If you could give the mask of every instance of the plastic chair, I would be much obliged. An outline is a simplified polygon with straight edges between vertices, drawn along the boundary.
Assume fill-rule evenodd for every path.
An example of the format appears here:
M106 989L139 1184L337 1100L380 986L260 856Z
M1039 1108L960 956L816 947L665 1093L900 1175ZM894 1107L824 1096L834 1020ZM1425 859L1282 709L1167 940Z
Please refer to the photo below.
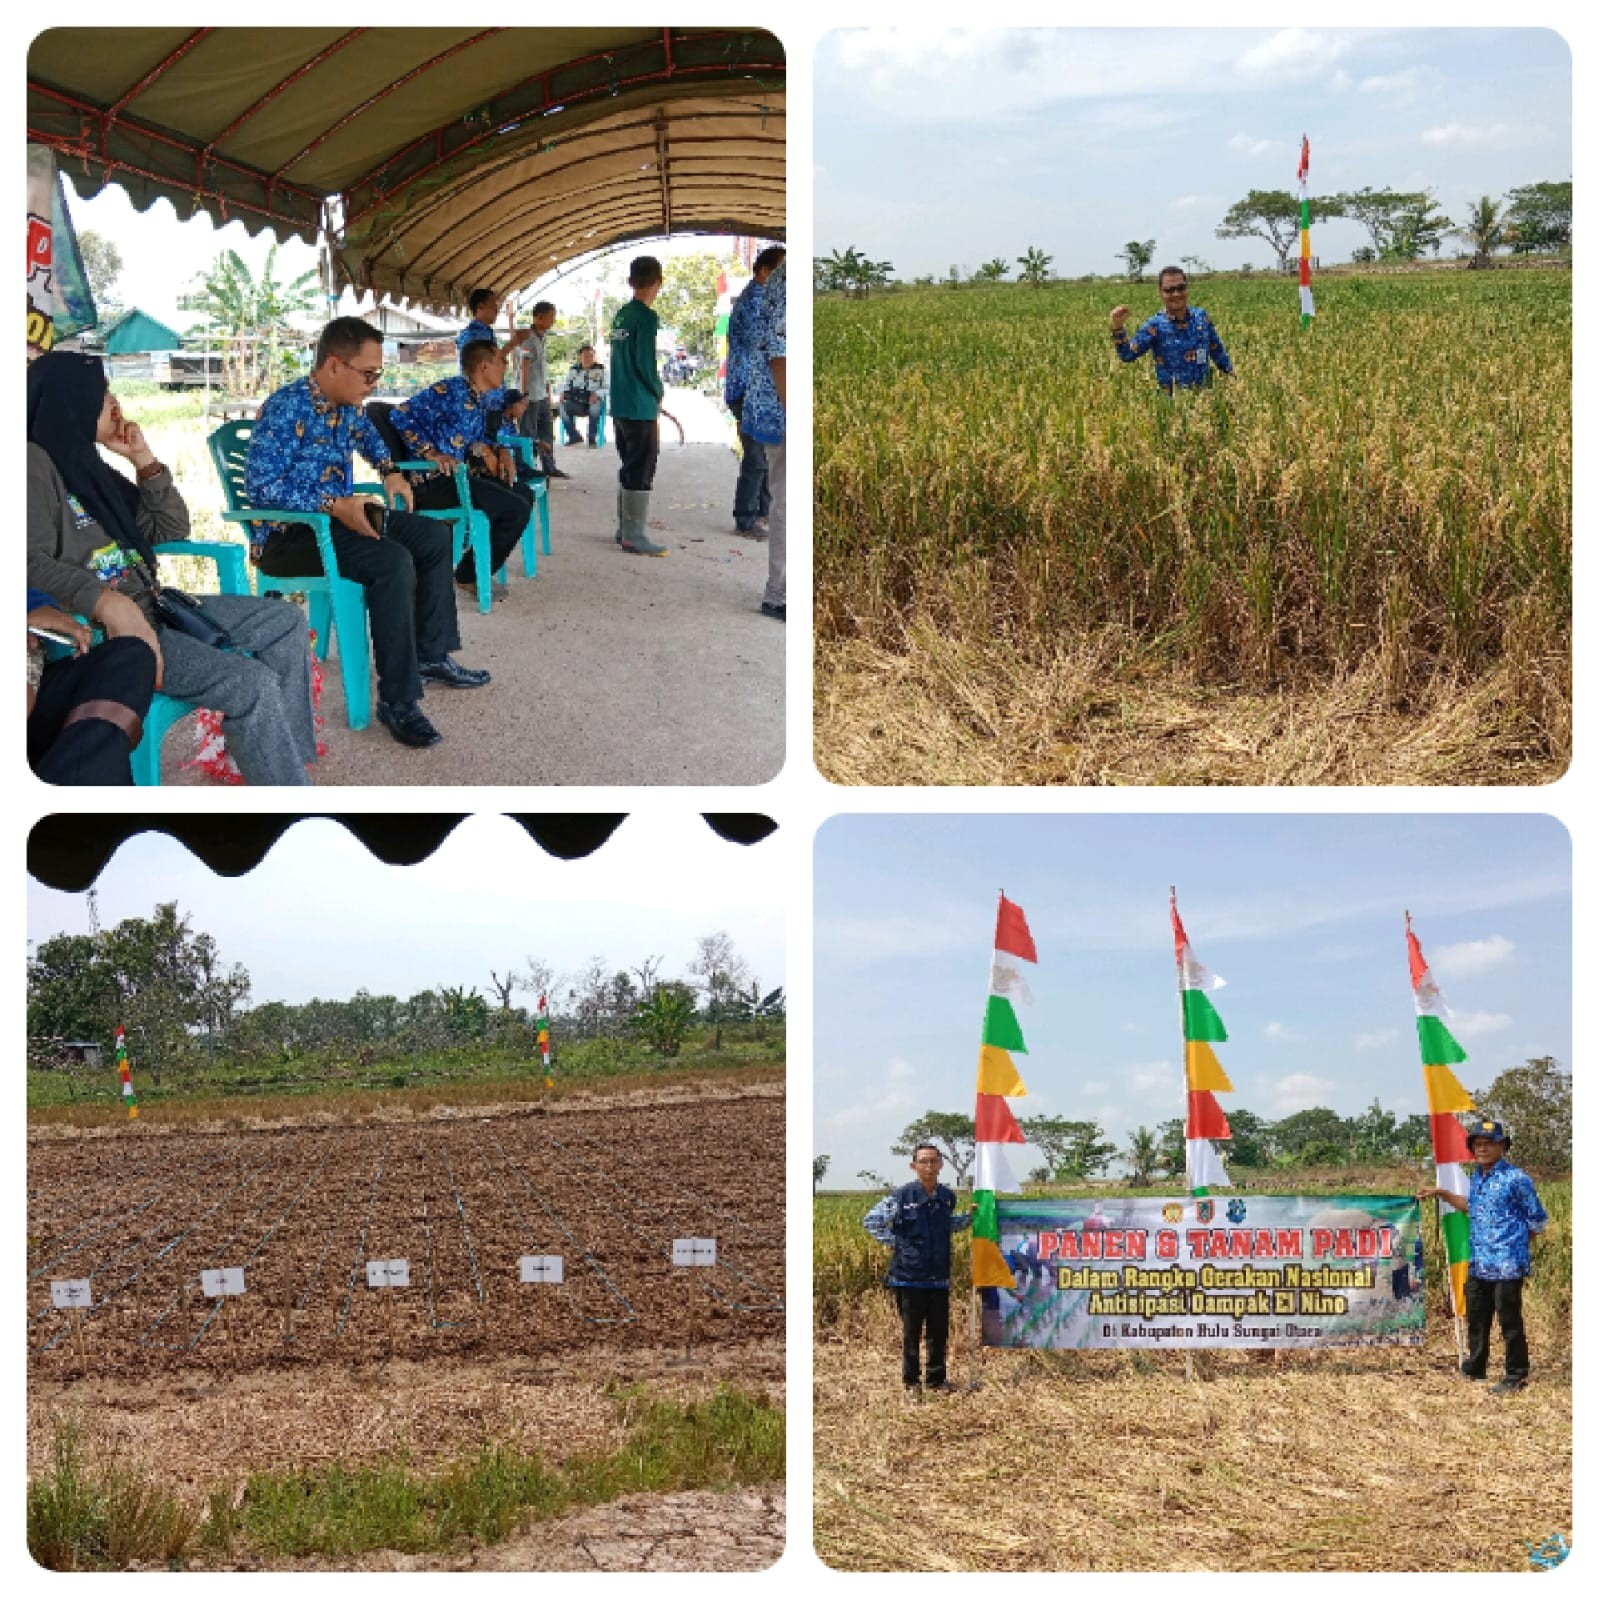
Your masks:
M153 697L149 711L145 718L142 739L131 755L132 772L135 786L159 786L161 781L161 751L166 734L174 724L190 713L200 708L192 702L176 699L158 691Z
M208 445L222 485L226 509L223 520L247 526L267 522L310 526L314 534L323 568L322 575L285 577L260 574L259 589L271 593L306 593L310 624L315 634L318 659L326 660L337 633L348 724L352 731L364 730L370 723L372 707L370 645L364 587L340 575L331 534L331 519L326 513L251 506L245 484L245 470L253 421L242 419L226 422L208 437Z
M468 538L473 550L479 612L486 614L492 607L492 579L489 571L490 551L490 526L487 516L472 504L468 472L462 462L452 473L457 500L457 506L416 512L421 516L450 523L452 527L452 567L459 564ZM394 406L387 402L368 402L366 412L393 453L395 470L407 473L431 473L437 470L431 462L404 459L405 445L390 419Z
M537 529L532 517L521 541L525 576L537 577L537 552L535 531L542 543L542 554L550 556L550 518L547 480L539 475L528 483L534 494ZM535 447L533 441L512 430L501 430L497 442L501 445L512 449L530 472L535 467ZM505 570L503 566L496 575L497 581L505 582Z

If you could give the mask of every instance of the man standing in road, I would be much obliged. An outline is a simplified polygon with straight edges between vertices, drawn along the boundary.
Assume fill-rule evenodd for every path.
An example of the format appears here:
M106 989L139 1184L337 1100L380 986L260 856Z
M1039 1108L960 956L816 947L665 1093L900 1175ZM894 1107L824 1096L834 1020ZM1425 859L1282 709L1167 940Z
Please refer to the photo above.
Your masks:
M877 1203L862 1222L871 1237L892 1247L893 1254L885 1282L894 1291L902 1321L902 1378L907 1399L920 1398L922 1379L921 1346L924 1328L927 1348L926 1387L931 1392L954 1392L947 1380L946 1363L953 1233L971 1226L971 1213L955 1214L956 1197L951 1189L937 1181L944 1160L935 1146L923 1142L914 1149L911 1165L917 1177Z
M767 520L771 504L766 445L744 431L742 416L749 375L751 349L764 288L787 254L783 246L775 245L762 250L753 261L752 278L733 305L728 325L728 352L724 402L739 424L741 463L734 496L735 531L750 537L768 532Z
M1188 280L1182 267L1162 267L1157 284L1164 308L1129 337L1125 325L1131 310L1126 304L1115 307L1111 314L1112 337L1118 358L1128 363L1153 350L1157 385L1165 392L1209 386L1213 367L1228 375L1234 374L1231 359L1206 311L1188 304Z
M747 386L740 429L765 451L771 494L768 534L768 577L761 607L762 614L786 622L786 262L779 262L768 279L751 336Z
M1482 1121L1467 1129L1467 1143L1477 1164L1466 1198L1435 1186L1421 1189L1419 1197L1437 1199L1469 1214L1471 1259L1466 1285L1467 1357L1460 1368L1463 1376L1476 1381L1486 1380L1491 1327L1497 1314L1505 1349L1505 1376L1493 1391L1500 1394L1519 1391L1528 1381L1530 1363L1522 1310L1522 1287L1531 1270L1531 1239L1543 1233L1549 1219L1528 1174L1504 1158L1512 1140L1501 1121Z
M618 310L610 334L611 415L620 459L617 542L626 552L665 557L669 548L648 538L648 508L659 452L659 418L665 389L658 369L656 343L660 323L652 307L664 283L660 260L642 255L631 262L628 280L634 296Z

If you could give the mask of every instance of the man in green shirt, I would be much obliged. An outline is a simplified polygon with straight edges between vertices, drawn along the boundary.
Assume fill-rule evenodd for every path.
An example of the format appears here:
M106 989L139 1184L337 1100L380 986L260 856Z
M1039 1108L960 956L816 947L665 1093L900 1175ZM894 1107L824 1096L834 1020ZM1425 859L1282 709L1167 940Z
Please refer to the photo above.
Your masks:
M610 414L620 459L617 542L627 552L664 557L669 549L650 540L647 533L648 506L659 452L659 417L664 388L657 366L656 347L659 319L652 307L664 282L660 261L643 255L632 261L628 280L634 295L616 314L610 334Z

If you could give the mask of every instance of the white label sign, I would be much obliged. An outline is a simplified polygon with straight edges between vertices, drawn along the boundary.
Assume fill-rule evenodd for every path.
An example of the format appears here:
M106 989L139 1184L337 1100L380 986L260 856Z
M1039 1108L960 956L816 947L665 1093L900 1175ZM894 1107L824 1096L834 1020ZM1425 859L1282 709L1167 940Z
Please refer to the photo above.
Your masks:
M87 1309L92 1307L91 1279L51 1280L52 1305L58 1309Z
M391 1288L406 1288L410 1287L409 1263L406 1258L386 1260L369 1260L366 1265L368 1288L378 1289Z
M520 1282L525 1283L564 1284L564 1258L559 1255L528 1255L520 1257Z
M714 1266L716 1262L716 1240L712 1238L679 1238L673 1240L672 1256L673 1264L679 1266Z
M246 1292L244 1267L237 1267L201 1271L202 1292L208 1298L218 1298L241 1295Z

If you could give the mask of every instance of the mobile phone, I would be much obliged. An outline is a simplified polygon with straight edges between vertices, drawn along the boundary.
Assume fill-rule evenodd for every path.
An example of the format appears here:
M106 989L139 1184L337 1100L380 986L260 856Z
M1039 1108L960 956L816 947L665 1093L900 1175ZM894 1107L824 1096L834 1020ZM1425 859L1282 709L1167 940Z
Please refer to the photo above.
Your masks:
M28 624L28 632L40 638L76 650L77 644L74 638L55 631L37 626L32 624Z
M367 501L363 507L366 518L373 530L379 537L383 536L385 529L386 508Z

